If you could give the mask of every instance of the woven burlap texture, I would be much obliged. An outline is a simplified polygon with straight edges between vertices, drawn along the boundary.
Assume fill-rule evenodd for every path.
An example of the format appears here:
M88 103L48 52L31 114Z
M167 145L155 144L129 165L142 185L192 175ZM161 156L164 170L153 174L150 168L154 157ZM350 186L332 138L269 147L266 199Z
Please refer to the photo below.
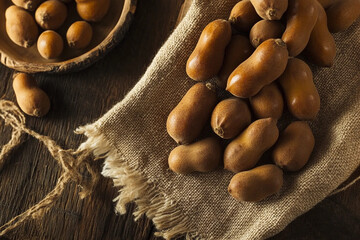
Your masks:
M186 61L193 49L202 30L209 22L218 18L227 19L231 9L237 1L198 0L193 3L185 17L160 50L142 78L126 97L95 123L79 129L90 138L82 147L93 149L97 155L107 155L103 174L114 179L115 186L124 186L120 191L117 210L123 213L125 209L125 204L134 200L140 207L135 215L146 214L153 220L157 228L163 230L163 236L169 238L180 233L190 232L203 239L263 239L277 234L298 216L306 212L336 189L359 166L360 160L359 146L360 142L360 93L360 22L358 21L345 31L334 35L337 43L337 56L333 68L318 68L313 66L314 80L321 98L321 110L316 120L311 122L316 141L315 149L308 164L298 173L285 175L283 187L279 193L259 203L236 202L227 192L227 186L233 174L224 170L203 174L178 175L170 171L167 164L167 157L176 144L166 133L166 120L169 113L177 104L185 93L195 83L186 76L185 67Z

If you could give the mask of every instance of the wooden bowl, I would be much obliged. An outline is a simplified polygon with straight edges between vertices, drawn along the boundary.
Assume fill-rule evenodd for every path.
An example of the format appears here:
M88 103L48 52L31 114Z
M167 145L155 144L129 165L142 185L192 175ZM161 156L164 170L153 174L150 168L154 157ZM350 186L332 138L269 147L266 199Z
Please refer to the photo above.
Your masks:
M78 50L70 49L67 45L65 36L68 28L75 21L81 20L76 11L76 5L75 1L68 5L68 17L64 24L57 32L63 37L64 43L64 50L62 54L58 59L52 60L48 60L41 57L35 44L31 47L26 49L17 45L11 41L6 32L5 23L5 11L12 4L11 0L0 0L0 61L6 66L22 72L34 73L37 72L45 72L62 73L72 71L78 71L87 67L94 63L101 58L122 40L129 27L135 13L137 0L111 0L110 8L108 13L100 23L91 23L93 30L93 38L89 47L83 50ZM33 11L31 14L34 15Z

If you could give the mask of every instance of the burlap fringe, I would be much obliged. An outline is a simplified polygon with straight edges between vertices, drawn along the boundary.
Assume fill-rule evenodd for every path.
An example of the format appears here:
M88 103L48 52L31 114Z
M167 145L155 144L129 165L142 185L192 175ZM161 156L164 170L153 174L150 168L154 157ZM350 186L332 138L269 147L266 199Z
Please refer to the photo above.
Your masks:
M153 183L147 180L141 172L129 167L121 153L117 152L114 148L110 146L104 136L97 131L97 126L89 125L84 127L79 128L76 132L80 134L85 134L89 139L78 148L82 150L92 150L95 156L102 157L106 157L102 173L102 175L112 178L115 187L119 189L119 195L114 200L116 203L115 212L122 214L126 214L126 204L133 202L137 205L137 209L133 214L136 221L144 214L153 221L154 225L159 231L154 234L160 236L166 239L170 239L185 235L187 239L207 239L203 236L200 236L195 230L194 224L188 217L184 216L180 208L177 206L176 201L170 199L164 194L160 192Z
M76 132L87 136L89 139L78 148L82 150L92 150L95 156L100 158L104 157L106 158L103 169L102 175L113 179L114 186L119 189L119 195L114 200L116 203L115 212L122 214L126 214L126 203L135 202L137 206L137 210L133 213L136 221L144 214L155 223L154 224L159 231L155 234L166 239L171 239L185 234L186 239L207 239L204 235L201 236L195 229L194 225L189 218L183 216L182 212L176 205L176 201L171 200L158 190L153 183L148 181L141 172L130 168L126 162L121 152L117 152L114 147L110 146L104 136L101 134L96 125L89 125L78 128ZM333 191L329 196L334 195L347 189L356 183L360 178L360 176L344 187Z
M99 177L99 173L93 165L90 157L92 152L84 150L64 150L59 146L50 137L41 135L25 126L25 117L19 109L12 101L0 100L0 116L5 122L5 124L12 127L12 131L11 140L5 145L3 147L0 153L0 172L2 170L9 155L21 142L23 134L27 134L37 139L45 145L53 157L60 165L63 171L54 189L44 197L45 198L29 209L21 214L15 217L5 224L0 227L0 236L4 236L5 234L21 225L28 220L41 218L54 204L60 197L65 187L69 182L74 181L82 187L82 191L79 194L81 198L88 196L98 181ZM85 169L91 176L91 178L84 178L83 173Z

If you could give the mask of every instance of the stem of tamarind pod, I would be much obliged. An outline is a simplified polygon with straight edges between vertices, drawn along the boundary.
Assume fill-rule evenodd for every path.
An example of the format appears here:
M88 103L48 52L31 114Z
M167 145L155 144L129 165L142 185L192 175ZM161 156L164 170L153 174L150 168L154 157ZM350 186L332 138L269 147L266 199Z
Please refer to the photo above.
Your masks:
M68 43L69 47L73 48L74 46L75 48L75 42L73 41L69 41Z
M32 3L33 2L28 0L26 4L25 8L29 10L33 10L34 8Z
M287 46L286 45L286 43L281 39L275 39L275 43L280 46L283 47Z
M41 116L41 110L37 109L34 109L33 114L34 116L39 117Z
M208 89L214 92L216 92L216 87L213 83L209 82L208 81L205 85Z
M235 23L236 22L236 18L234 17L230 17L229 20L230 23Z
M23 45L24 48L28 48L32 46L34 43L32 42L33 41L25 40L23 44Z
M41 19L42 23L43 24L50 19L50 17L48 13L44 13L41 15Z
M257 39L254 39L252 40L253 46L258 46L260 42L260 40L256 38Z
M271 8L266 11L266 16L267 16L269 20L275 20L277 16L277 12L276 9Z
M222 138L224 137L224 130L220 127L218 127L214 129L214 132L219 136Z

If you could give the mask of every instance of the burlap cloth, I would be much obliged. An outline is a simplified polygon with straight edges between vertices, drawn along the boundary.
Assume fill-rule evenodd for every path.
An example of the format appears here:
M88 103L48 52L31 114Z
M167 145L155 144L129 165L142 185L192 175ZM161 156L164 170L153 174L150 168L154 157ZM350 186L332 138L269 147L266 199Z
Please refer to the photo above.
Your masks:
M102 174L114 180L114 185L120 189L116 210L124 214L126 203L135 201L138 207L135 217L145 213L155 224L165 238L170 238L186 232L188 237L198 237L202 239L262 239L275 235L297 217L307 211L330 194L335 189L359 166L360 160L360 111L359 107L360 101L360 21L355 22L347 31L335 35L337 46L337 56L334 66L330 69L313 67L314 77L321 99L321 110L316 120L310 123L316 139L316 147L307 166L298 173L285 175L284 184L280 193L259 203L239 203L227 193L227 186L233 174L223 170L205 174L178 175L170 171L167 164L167 157L176 144L166 133L166 120L169 113L177 104L185 93L195 83L186 76L185 67L186 60L192 51L203 28L211 21L220 18L226 19L232 7L238 0L219 1L215 0L195 0L188 13L160 50L142 78L126 97L95 123L81 128L79 131L87 135L89 139L81 147L94 150L96 155L107 156Z

